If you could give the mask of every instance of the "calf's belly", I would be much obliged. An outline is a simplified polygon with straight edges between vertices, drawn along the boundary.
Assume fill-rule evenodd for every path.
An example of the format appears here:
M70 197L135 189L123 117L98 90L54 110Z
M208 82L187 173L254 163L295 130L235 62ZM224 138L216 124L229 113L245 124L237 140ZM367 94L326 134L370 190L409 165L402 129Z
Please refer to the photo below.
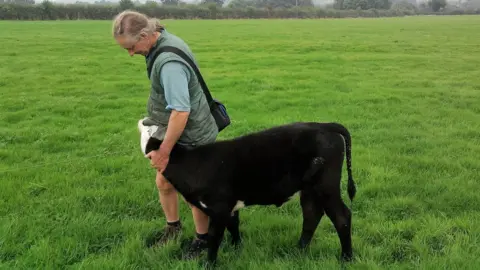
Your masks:
M265 190L262 192L258 192L247 194L238 200L239 201L243 202L245 206L254 205L274 205L278 207L282 206L282 205L290 200L295 194L299 192L299 188L295 187L295 188L284 189L280 188Z

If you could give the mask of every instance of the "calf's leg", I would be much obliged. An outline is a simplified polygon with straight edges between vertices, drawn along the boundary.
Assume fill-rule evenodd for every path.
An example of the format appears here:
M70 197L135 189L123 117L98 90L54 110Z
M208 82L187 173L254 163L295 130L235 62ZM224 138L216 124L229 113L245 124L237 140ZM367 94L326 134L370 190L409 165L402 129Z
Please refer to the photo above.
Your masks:
M241 239L239 229L239 211L235 211L233 215L233 216L230 217L229 222L227 226L227 228L232 238L231 243L234 245L239 245L241 241Z
M340 198L334 197L325 202L325 209L326 213L332 221L339 237L342 251L341 255L343 260L351 260L353 255L352 252L351 226L351 212Z
M208 245L208 253L207 257L209 263L214 264L216 263L218 251L221 244L223 240L225 230L227 226L230 221L230 216L229 212L224 212L220 213L212 214L210 218L208 233L209 238Z
M317 227L321 219L324 214L324 211L317 194L313 189L303 189L300 194L300 200L302 209L303 219L303 223L301 235L298 244L299 248L306 248L310 243Z
M352 250L351 223L351 212L347 207L341 198L340 189L341 175L342 163L341 161L335 164L332 164L326 167L322 177L321 183L316 188L320 198L322 198L322 204L324 207L325 212L332 222L337 232L341 246L341 256L342 260L350 261L353 255Z

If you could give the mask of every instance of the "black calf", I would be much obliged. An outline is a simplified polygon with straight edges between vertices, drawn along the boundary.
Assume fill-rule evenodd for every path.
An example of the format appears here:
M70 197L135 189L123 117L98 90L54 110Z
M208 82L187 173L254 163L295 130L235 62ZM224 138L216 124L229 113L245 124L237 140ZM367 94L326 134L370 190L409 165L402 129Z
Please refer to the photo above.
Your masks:
M251 205L275 205L279 207L299 191L303 217L303 226L298 244L302 249L308 246L324 213L332 220L340 240L342 258L349 261L352 257L351 228L351 213L341 198L340 186L344 154L346 153L348 180L348 193L351 201L355 197L356 190L351 169L351 139L348 130L339 123L307 123L296 123L275 127L229 140L220 141L188 150L177 145L172 152L164 175L184 198L210 216L208 260L214 262L226 228L231 234L234 245L240 243L238 208ZM151 137L146 146L144 153L157 149L162 142Z

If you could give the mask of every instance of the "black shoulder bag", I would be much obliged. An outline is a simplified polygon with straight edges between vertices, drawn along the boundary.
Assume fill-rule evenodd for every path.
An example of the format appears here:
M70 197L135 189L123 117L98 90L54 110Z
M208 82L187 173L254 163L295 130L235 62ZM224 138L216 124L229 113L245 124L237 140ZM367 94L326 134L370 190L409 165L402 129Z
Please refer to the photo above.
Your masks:
M150 76L153 64L156 58L163 52L171 52L176 54L183 58L193 68L200 83L208 103L210 107L210 110L216 122L219 131L221 131L228 126L231 122L225 106L219 100L213 99L205 82L197 67L194 63L184 52L179 49L175 47L169 46L164 46L157 51L150 62L150 64L147 68L148 74Z

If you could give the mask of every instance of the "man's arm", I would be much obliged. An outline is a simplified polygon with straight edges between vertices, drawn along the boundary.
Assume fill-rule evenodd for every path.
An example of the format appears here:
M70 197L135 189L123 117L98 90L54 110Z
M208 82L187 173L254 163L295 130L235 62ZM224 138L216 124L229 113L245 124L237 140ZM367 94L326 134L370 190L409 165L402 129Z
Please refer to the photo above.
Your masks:
M161 145L159 151L168 155L169 155L171 151L183 132L187 122L190 111L190 99L188 86L188 82L190 78L189 70L187 68L183 63L177 62L169 62L162 67L161 72L161 83L165 91L165 97L168 104L166 108L171 110L171 114L163 143Z
M170 116L168 125L164 139L159 149L161 152L169 155L171 151L183 132L186 125L187 119L188 121L189 112L180 111L172 110L171 116Z

